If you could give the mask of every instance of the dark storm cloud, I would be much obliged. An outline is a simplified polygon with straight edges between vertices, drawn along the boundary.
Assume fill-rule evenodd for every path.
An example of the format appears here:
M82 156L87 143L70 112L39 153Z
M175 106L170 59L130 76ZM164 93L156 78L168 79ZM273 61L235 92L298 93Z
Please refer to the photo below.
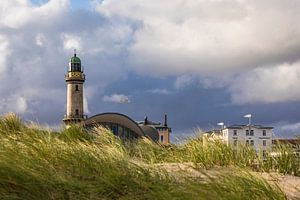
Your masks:
M184 89L175 88L171 83L175 82L177 77L162 78L137 78L133 73L128 79L114 83L107 87L105 92L108 93L116 92L130 95L132 103L123 105L117 105L105 102L93 102L95 114L98 112L107 112L112 111L125 113L134 119L141 120L146 116L151 120L163 122L163 114L168 113L169 123L176 137L184 132L193 136L195 130L199 128L206 130L218 128L217 122L225 122L226 125L241 124L247 123L247 121L243 116L248 113L252 113L253 117L253 123L275 126L275 134L281 136L291 136L300 129L295 130L297 119L300 119L300 114L296 111L300 109L300 102L261 104L240 105L230 104L230 93L222 89L212 89L199 86L196 80L188 87ZM166 86L167 94L156 94L147 92L154 88L162 86ZM292 131L288 128L291 124ZM285 128L281 129L282 125Z

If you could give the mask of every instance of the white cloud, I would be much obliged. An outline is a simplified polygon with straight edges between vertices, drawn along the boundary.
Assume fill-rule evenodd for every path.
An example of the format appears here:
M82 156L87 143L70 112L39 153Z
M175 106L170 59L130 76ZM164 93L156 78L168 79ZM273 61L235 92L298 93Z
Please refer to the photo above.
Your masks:
M89 106L88 105L88 101L86 97L84 97L83 100L83 105L84 113L86 114L90 114Z
M113 94L109 96L106 95L103 97L103 101L108 102L114 103L125 104L130 103L130 97L123 94Z
M44 44L46 40L45 36L42 34L37 34L36 37L36 45L41 46L41 48Z
M20 97L13 95L8 97L0 99L0 108L2 112L15 112L19 114L22 114L26 112L27 110L27 101L24 97Z
M298 123L288 124L284 125L280 127L282 130L289 131L295 131L300 132L300 122L296 122Z
M177 89L181 89L186 87L192 84L194 81L193 77L188 75L183 75L178 77L177 77L174 83L174 87Z
M63 37L64 49L70 51L74 50L75 49L80 51L81 49L82 51L81 38L79 37L74 35L68 34L64 34Z
M232 77L228 87L231 94L232 102L236 104L261 103L272 103L290 101L300 101L300 62L290 64L286 63L272 67L261 67L254 69L254 70L239 74L237 77Z
M254 68L278 62L284 62L298 58L300 46L300 27L296 26L300 18L300 2L292 0L270 0L264 1L226 0L165 0L140 1L126 0L119 1L113 0L105 0L98 3L97 10L116 24L141 24L134 33L133 38L134 42L129 48L128 62L137 72L153 75L176 75L192 73L200 74L210 72L222 72L230 70ZM290 12L281 12L287 10Z
M0 8L2 12L0 14L0 26L2 26L16 29L26 25L27 24L34 21L40 20L40 22L47 20L50 17L54 17L59 19L59 15L69 6L70 0L52 0L40 6L36 6L32 5L30 0L11 0L7 1L0 1Z
M25 98L24 97L20 97L18 98L17 98L15 107L16 111L21 113L25 113L25 112L27 109L27 102Z
M167 95L172 93L172 91L165 89L155 88L157 89L153 89L146 91L154 94L160 94Z
M274 127L275 127L274 133L276 138L283 138L290 137L288 138L295 137L299 137L300 135L300 122L296 122L292 123L288 122L280 122L276 123Z
M0 73L4 73L2 72L6 69L6 65L7 57L10 53L11 51L9 48L9 43L8 38L2 35L0 35Z

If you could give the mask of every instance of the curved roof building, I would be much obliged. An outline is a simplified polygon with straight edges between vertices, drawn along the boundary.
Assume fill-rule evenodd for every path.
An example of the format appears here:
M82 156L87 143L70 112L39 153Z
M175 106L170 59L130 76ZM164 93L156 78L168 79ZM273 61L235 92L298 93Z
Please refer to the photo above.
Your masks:
M116 135L122 138L136 138L145 136L145 134L141 127L133 120L129 117L123 114L117 113L101 113L103 114L98 114L93 116L89 118L84 121L84 126L89 127L97 126L101 126L109 128Z

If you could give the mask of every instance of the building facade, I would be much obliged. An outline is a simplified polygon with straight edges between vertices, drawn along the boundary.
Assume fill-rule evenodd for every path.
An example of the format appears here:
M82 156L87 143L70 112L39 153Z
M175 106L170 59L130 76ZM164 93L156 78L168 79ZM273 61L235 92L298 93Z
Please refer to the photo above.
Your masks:
M229 145L236 146L239 144L243 144L251 146L257 151L255 152L261 152L264 154L267 152L272 150L273 131L273 127L270 127L258 125L234 125L232 126L226 127L222 129L221 133L221 137L226 144Z
M143 126L152 127L155 129L158 134L158 138L157 141L162 144L166 145L170 143L170 135L172 131L173 130L169 127L168 126L167 115L165 114L164 118L164 122L163 124L159 122L153 122L149 120L148 121L148 117L145 117L144 121L138 122L139 125L143 127Z
M63 121L67 127L73 124L75 124L89 128L97 126L102 126L107 128L111 130L113 134L123 139L133 139L141 137L147 137L155 142L160 143L165 145L169 144L170 140L170 136L171 130L167 125L167 115L165 115L165 122L163 126L161 123L156 123L148 121L147 116L143 122L137 122L133 120L129 117L123 114L119 113L103 113L95 115L89 118L84 114L83 101L83 85L85 81L85 75L82 67L80 58L74 52L74 56L70 59L68 68L67 73L65 76L65 80L67 85L67 110L66 114L63 119Z
M86 119L84 122L84 126L88 128L94 127L97 126L101 126L105 127L110 130L115 135L123 139L133 139L141 137L146 136L146 135L141 127L133 120L129 117L123 114L117 113L100 113L102 114L98 114Z

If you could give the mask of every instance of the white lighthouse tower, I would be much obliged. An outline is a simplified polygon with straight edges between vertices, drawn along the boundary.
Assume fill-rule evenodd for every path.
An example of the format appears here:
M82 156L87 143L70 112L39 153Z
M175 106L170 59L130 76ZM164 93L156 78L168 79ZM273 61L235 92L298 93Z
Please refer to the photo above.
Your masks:
M85 117L83 107L83 84L85 81L85 74L83 73L83 69L81 65L81 61L79 57L77 57L76 52L75 50L74 55L71 59L70 58L67 75L66 73L65 78L65 79L67 86L67 110L66 114L63 119L64 123L68 126L72 124L82 124L82 123L85 119Z

